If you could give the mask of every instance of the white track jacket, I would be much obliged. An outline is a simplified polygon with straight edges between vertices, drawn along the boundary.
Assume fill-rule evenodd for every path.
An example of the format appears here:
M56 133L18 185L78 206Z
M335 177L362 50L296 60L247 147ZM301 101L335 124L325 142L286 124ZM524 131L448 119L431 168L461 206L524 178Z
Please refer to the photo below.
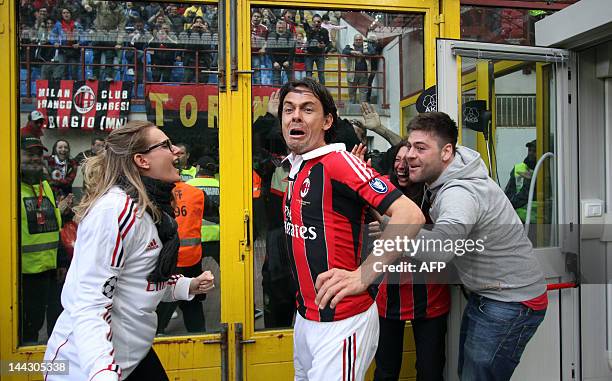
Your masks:
M79 225L73 260L67 275L61 298L64 309L56 324L47 346L45 360L69 360L69 375L45 375L45 380L120 380L128 376L150 350L156 331L157 323L156 307L160 301L190 300L194 296L189 294L190 279L177 275L166 282L154 283L147 282L147 276L154 268L162 245L152 218L147 212L138 218L136 204L121 188L115 187L97 201Z

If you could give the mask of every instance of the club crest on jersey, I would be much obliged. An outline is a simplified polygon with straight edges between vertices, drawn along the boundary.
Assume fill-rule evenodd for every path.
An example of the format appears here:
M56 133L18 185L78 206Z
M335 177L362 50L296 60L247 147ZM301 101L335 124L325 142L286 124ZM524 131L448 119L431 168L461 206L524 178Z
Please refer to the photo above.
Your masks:
M308 194L310 187L310 179L308 178L306 178L302 184L301 188L300 189L300 194L301 198L303 198Z
M378 178L373 178L369 183L370 187L376 192L380 194L382 194L387 193L388 189L387 185L380 179Z

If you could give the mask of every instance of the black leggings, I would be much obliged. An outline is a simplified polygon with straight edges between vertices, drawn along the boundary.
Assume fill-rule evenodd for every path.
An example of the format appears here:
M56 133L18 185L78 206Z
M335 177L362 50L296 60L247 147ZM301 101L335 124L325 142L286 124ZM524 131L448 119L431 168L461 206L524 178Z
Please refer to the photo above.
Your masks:
M413 332L416 350L416 381L443 381L443 373L445 365L445 339L447 327L447 314L430 319L420 319L412 320ZM402 363L403 344L405 321L388 319L379 316L380 326L380 332L378 348L375 356L376 366L374 381L398 381Z
M143 380L152 381L170 381L160 361L153 348L151 348L145 357L137 366L134 370L124 381L139 381Z

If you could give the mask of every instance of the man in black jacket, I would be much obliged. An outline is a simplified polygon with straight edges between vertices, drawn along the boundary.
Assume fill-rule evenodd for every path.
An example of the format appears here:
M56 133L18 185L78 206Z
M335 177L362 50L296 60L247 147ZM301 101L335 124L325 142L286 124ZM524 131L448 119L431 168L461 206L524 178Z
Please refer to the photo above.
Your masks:
M321 15L315 14L312 19L313 24L312 28L308 23L304 22L304 27L307 37L307 52L308 54L305 59L306 73L307 77L312 77L313 65L316 62L318 74L319 82L324 85L325 83L325 55L329 50L331 46L329 36L329 32L325 29L321 27L322 23Z
M273 65L273 84L276 86L282 86L281 75L281 70L284 70L289 80L291 80L291 64L295 50L295 40L292 35L287 29L287 25L284 20L277 21L275 31L268 34L266 51L270 55Z

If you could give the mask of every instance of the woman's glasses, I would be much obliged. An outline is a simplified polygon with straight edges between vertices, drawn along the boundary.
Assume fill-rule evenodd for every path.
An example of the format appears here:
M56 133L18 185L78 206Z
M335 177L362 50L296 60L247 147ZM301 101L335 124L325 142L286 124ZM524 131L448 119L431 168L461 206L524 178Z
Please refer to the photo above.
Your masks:
M147 149L138 153L143 154L145 154L150 152L155 149L159 147L163 147L167 149L171 152L172 152L172 147L173 147L172 143L170 139L166 139L166 140L151 146Z

